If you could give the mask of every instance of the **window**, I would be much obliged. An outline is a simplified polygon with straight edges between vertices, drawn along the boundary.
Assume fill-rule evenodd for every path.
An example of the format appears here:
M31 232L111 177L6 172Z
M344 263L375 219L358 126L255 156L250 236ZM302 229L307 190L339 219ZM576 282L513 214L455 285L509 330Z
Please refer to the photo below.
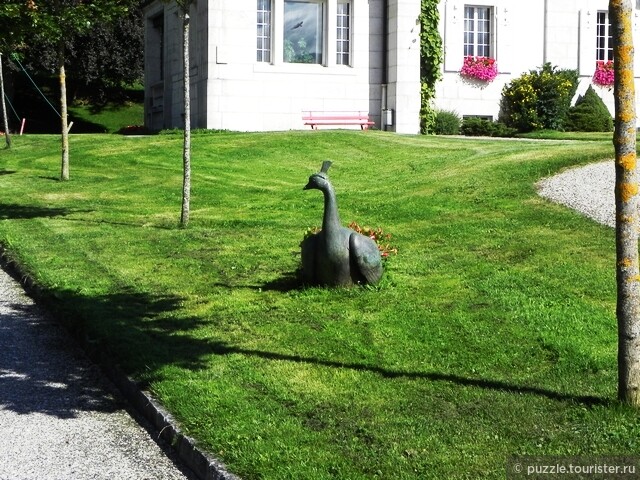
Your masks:
M161 14L152 18L151 21L152 29L150 29L150 36L152 40L150 43L152 52L149 56L153 58L153 63L157 72L157 80L164 80L164 16Z
M353 65L353 0L257 0L257 41L256 58L257 62L276 64L284 63L295 64L336 65ZM274 34L275 21L279 30ZM327 16L331 11L331 19Z
M346 2L339 2L337 6L337 39L336 50L337 54L336 61L337 65L350 65L350 36L351 32L350 25L350 19L351 15L350 8L350 3Z
M491 15L492 11L491 7L465 6L464 17L464 56L476 56L491 57L492 53L491 36L492 32Z
M596 61L604 61L613 60L613 51L611 31L610 24L607 11L600 11L597 13L596 32Z
M285 0L284 5L284 61L290 63L304 63L323 64L324 31L324 2L318 1L293 1Z
M271 62L271 0L257 0L257 62Z

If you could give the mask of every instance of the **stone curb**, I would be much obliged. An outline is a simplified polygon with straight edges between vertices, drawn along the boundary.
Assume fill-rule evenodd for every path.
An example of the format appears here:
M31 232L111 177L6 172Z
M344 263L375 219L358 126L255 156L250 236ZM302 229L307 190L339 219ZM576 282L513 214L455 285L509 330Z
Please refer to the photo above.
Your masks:
M97 348L87 340L73 335L76 342L93 362L100 366L102 370L138 414L144 418L156 429L158 437L163 439L176 453L179 459L201 480L242 480L237 476L228 472L225 466L214 458L198 449L193 439L183 434L177 426L175 419L148 393L139 388L136 382L127 376L112 362L108 359L106 354ZM42 288L14 261L10 259L4 246L0 245L0 266L19 282L27 293L36 300L42 301L44 297ZM54 315L55 320L64 326Z

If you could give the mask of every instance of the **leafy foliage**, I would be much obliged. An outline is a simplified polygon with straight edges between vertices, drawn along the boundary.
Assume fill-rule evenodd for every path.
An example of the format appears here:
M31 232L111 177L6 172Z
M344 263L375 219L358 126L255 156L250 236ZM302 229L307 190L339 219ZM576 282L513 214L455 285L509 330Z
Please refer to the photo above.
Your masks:
M79 31L70 30L65 37L65 67L70 98L82 98L91 101L94 106L103 106L108 98L112 101L119 100L122 85L133 85L141 79L143 74L143 28L140 2L136 0L119 1L120 9L112 12L106 18L89 20ZM57 69L58 46L56 38L41 34L30 37L29 42L20 44L18 48L24 64L31 74L40 78L38 83L45 83L48 75Z
M422 0L420 20L421 27L420 38L421 46L420 65L421 87L421 108L420 112L421 128L421 133L432 133L435 123L436 113L432 105L432 101L435 96L435 85L441 76L440 67L442 63L442 57L443 53L442 40L439 34L438 25L439 21L438 0Z
M460 133L461 120L458 114L453 111L445 111L441 110L436 112L434 127L434 133L440 135L456 135Z
M502 137L511 137L518 133L516 129L507 126L501 122L495 122L486 119L475 117L469 117L464 119L460 128L461 133L467 136L479 136Z
M609 132L613 131L613 119L608 109L600 97L595 91L592 86L589 86L585 94L579 97L576 102L575 106L570 109L568 117L567 130L573 131L596 132Z
M546 129L563 130L564 128L571 102L578 86L578 71L568 69L558 69L547 62L538 70L532 70L513 80L503 88L502 93L500 119L508 126L523 132L539 129Z

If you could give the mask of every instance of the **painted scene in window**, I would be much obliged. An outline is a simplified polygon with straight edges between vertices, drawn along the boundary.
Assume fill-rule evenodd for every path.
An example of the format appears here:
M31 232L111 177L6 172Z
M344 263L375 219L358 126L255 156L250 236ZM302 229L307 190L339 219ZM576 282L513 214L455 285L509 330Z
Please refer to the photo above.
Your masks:
M285 1L284 6L284 61L290 63L323 64L323 4L319 2Z

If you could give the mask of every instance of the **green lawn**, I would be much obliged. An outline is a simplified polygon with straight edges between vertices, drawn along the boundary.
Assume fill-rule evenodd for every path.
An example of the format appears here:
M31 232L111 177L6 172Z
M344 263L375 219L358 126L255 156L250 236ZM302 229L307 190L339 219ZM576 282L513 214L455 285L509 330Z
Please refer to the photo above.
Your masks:
M324 132L194 135L192 212L190 228L178 229L182 175L181 136L134 137L88 135L71 137L71 182L59 182L58 136L16 136L13 149L0 151L0 241L43 289L47 298L73 330L101 347L175 415L185 432L244 479L449 479L504 478L509 455L567 455L632 454L640 451L640 416L616 402L615 258L613 230L537 197L534 182L567 167L613 157L611 140L561 141L497 140L402 136L380 132ZM354 221L390 232L399 253L389 259L384 279L379 287L344 289L300 288L295 279L300 241L306 229L322 223L321 193L301 189L326 158L334 162L329 174L337 191L342 222Z
M123 104L119 103L115 104L108 104L98 109L89 105L74 105L69 108L71 119L76 125L75 132L114 133L131 126L141 126L144 122L144 107L143 103L131 102L126 102Z

